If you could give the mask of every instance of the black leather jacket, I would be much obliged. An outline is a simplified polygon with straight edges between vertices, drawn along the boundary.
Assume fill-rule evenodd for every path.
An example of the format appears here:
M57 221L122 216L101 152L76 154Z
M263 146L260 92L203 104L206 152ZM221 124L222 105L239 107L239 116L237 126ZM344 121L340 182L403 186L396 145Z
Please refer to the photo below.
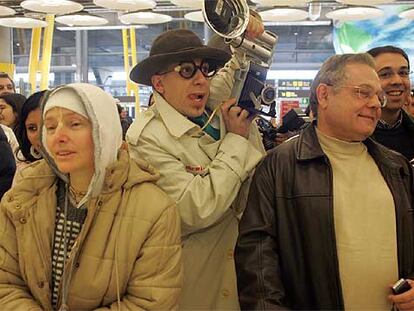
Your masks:
M257 168L250 189L248 203L240 224L240 234L235 254L240 306L244 310L267 310L288 308L295 309L325 309L336 310L344 308L337 255L335 232L334 228L332 171L329 161L319 145L314 126L310 125L298 136L282 144L271 152ZM394 197L397 224L399 276L411 278L414 268L413 170L406 159L401 155L386 148L368 138L364 143L378 166Z

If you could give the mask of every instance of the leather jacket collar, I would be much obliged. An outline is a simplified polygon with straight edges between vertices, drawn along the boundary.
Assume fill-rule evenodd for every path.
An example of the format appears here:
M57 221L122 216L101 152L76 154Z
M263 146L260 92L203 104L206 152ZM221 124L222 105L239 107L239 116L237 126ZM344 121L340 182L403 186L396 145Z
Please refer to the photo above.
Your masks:
M326 157L321 147L315 130L316 122L314 122L306 128L303 131L299 136L299 140L297 146L297 161L306 161ZM387 157L384 157L384 153L379 149L385 148L374 141L368 137L363 143L366 145L369 153L377 164L382 167L387 167L393 171L398 171L402 174L409 175L408 167L400 165L399 155L396 153L387 153Z

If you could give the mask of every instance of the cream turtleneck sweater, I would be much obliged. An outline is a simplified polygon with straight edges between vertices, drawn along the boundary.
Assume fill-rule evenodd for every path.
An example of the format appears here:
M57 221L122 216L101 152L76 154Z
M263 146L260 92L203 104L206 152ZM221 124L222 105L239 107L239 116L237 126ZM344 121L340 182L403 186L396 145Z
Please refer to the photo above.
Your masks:
M369 154L365 145L361 142L346 142L325 135L317 129L317 135L322 148L329 160L332 167L333 177L334 219L337 250L341 283L345 306L346 310L360 309L367 310L390 310L391 306L387 301L387 297L390 293L389 285L395 282L398 278L397 243L395 209L393 198L391 193L375 162Z

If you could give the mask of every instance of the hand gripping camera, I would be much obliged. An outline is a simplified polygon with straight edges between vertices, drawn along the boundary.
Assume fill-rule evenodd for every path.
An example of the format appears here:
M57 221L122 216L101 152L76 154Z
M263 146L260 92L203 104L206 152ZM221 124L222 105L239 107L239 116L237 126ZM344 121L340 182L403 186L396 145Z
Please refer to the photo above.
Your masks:
M259 37L252 41L244 36L249 20L249 9L245 0L204 0L203 14L205 20L211 29L220 36L224 38L226 42L234 48L243 52L246 56L240 68L235 73L235 82L232 91L231 97L234 97L239 106L248 111L254 115L262 115L274 117L276 113L275 108L275 104L276 92L274 87L265 83L267 72L271 65L274 52L278 37L272 32L266 31ZM268 106L268 109L263 109L263 106Z

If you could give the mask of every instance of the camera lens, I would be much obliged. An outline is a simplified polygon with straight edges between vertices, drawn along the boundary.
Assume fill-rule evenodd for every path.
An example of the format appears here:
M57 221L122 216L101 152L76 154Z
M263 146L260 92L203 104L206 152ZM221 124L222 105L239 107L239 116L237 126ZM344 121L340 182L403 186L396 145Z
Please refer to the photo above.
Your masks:
M261 97L264 104L270 105L275 99L276 97L276 93L275 89L271 86L269 85L265 85L267 86L264 86L261 93Z

